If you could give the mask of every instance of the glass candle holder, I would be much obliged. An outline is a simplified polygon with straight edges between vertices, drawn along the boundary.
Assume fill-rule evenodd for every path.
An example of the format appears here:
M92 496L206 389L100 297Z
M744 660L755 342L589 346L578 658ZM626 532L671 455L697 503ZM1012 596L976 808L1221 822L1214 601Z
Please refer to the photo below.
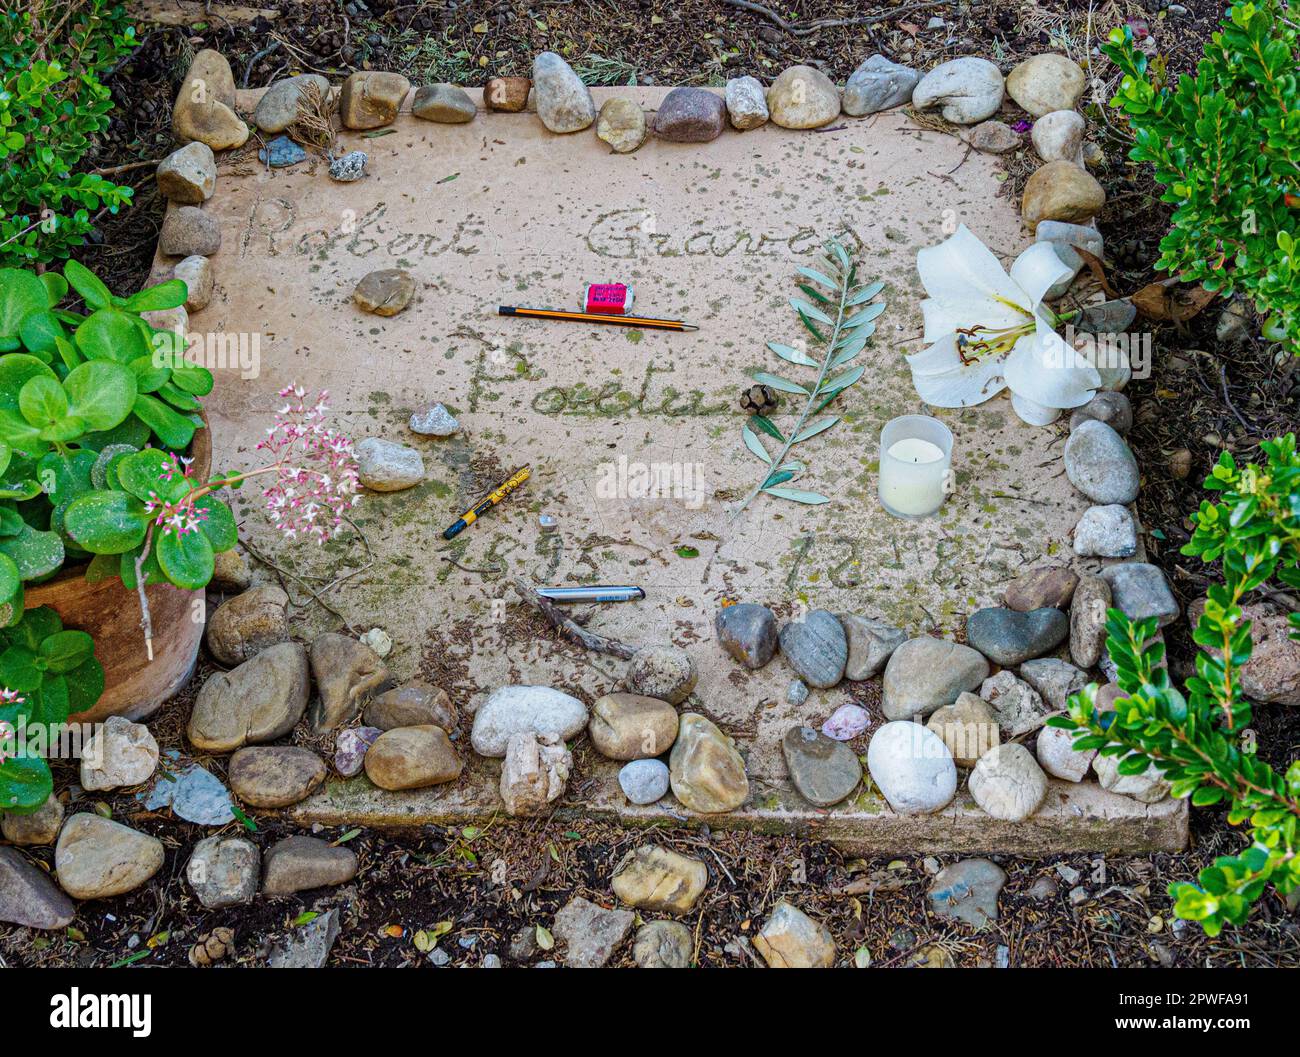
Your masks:
M929 416L908 415L892 419L882 430L880 440L878 495L886 511L895 517L916 518L928 516L938 511L951 487L951 458L953 439L951 431L941 422Z

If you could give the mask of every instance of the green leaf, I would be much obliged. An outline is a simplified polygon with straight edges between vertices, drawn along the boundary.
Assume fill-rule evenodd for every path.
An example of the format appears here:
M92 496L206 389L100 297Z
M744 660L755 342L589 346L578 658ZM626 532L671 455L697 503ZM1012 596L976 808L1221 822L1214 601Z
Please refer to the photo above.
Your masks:
M774 496L805 504L814 505L828 503L830 498L815 492L779 487L765 488L764 491Z
M206 535L201 532L193 531L181 535L174 531L162 531L155 542L160 567L170 581L183 589L196 590L205 587L211 579L214 569L214 557L213 548Z
M757 427L761 432L765 433L780 442L784 443L785 437L778 428L767 417L760 414L756 414L750 417L749 423Z
M0 537L0 553L8 556L16 565L23 580L28 581L43 578L58 570L63 564L65 553L62 539L54 532L38 530L29 525L25 525L18 533L12 536Z
M820 366L819 362L813 359L803 352L791 346L775 342L768 342L768 348L782 358L790 362L803 366L816 367Z
M9 348L16 348L22 322L29 314L46 310L49 306L46 288L39 278L29 272L11 268L2 268L0 272L0 337L7 340Z
M820 420L804 428L794 439L794 443L801 443L832 427L841 420L839 416L832 417Z
M839 281L824 274L812 268L806 267L801 267L797 269L800 274L832 291L838 291L840 286Z
M30 380L40 377L57 382L57 376L51 368L39 359L28 354L18 353L0 356L0 409L16 411L20 410L20 392Z
M89 430L98 432L111 429L122 423L131 412L137 397L135 376L130 368L111 361L99 360L84 363L70 371L63 384L69 399L69 413L83 421Z
M23 612L24 598L23 582L17 565L8 555L0 554L0 628L8 626L15 618Z
M76 630L63 630L43 639L40 648L40 653L46 660L49 671L62 674L75 669L94 656L94 640L88 633Z
M149 519L140 500L124 492L104 491L80 496L68 506L64 519L65 530L73 541L92 554L119 554L141 544L146 534Z
M747 422L742 428L742 436L743 442L750 451L766 463L770 465L772 461L772 456L767 453L762 444L751 430Z
M834 320L819 308L795 298L790 298L789 303L800 315L829 326L835 326Z
M92 310L104 308L112 304L113 297L110 290L88 269L74 260L68 260L64 267L64 276L69 284L81 297Z
M865 372L865 367L860 365L823 384L818 394L829 393L837 393L847 388L857 382Z
M211 392L214 382L211 372L205 368L190 364L184 363L173 366L171 381L178 387L193 396L204 396Z
M146 312L172 309L184 305L188 295L186 284L178 279L171 279L150 287L145 288L127 298L123 307L133 312Z
M151 351L142 331L138 318L113 308L105 308L95 312L77 327L75 334L76 345L88 360L108 360L126 365L141 356L149 355Z
M22 814L34 812L44 804L52 793L52 776L48 765L43 758L30 756L16 756L0 761L0 803L8 813Z
M169 503L177 502L191 491L191 482L173 471L173 461L169 454L155 448L147 448L136 453L127 455L116 465L117 478L123 489L142 500L160 498Z
M144 394L137 394L133 408L134 412L158 437L167 448L176 451L184 451L191 442L195 429L194 423L154 397Z
M68 397L57 379L45 376L36 376L26 382L19 393L19 409L24 418L34 427L43 428L60 422L68 414Z
M235 519L228 505L211 493L195 501L194 505L196 509L204 511L206 515L201 523L201 529L208 539L214 552L222 552L232 549L238 542L238 533Z
M810 395L809 390L795 382L766 372L757 372L752 377L755 382L765 384L778 391L806 396Z

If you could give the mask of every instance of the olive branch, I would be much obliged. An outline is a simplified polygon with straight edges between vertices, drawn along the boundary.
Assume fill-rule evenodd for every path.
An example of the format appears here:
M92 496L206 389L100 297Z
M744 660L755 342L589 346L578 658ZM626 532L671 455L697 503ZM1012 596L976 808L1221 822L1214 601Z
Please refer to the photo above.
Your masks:
M804 462L786 459L793 447L837 425L840 415L811 420L862 377L866 367L859 365L834 373L851 362L865 347L875 330L875 319L887 308L884 301L872 301L884 287L883 281L856 286L856 265L845 248L833 238L825 244L825 256L813 261L815 267L799 267L798 274L808 281L797 285L809 301L791 297L789 303L823 352L819 360L790 345L768 341L768 348L790 364L817 369L817 379L812 388L769 372L755 372L753 380L778 391L807 398L795 424L784 434L766 415L754 414L741 430L744 446L769 468L762 479L732 513L733 520L761 493L796 502L813 505L829 502L829 498L819 493L784 485L806 470ZM775 458L766 448L754 427L782 445Z

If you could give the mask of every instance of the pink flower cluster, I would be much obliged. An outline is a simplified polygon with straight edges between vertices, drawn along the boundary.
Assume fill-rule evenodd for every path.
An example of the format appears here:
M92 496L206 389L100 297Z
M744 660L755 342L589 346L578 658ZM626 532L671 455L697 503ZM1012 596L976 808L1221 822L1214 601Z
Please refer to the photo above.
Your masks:
M280 396L288 399L266 436L256 447L273 455L276 479L262 491L271 520L290 540L300 535L313 537L321 544L342 530L345 511L360 500L358 471L351 440L323 424L328 410L328 392L322 391L314 403L306 401L304 388L294 385L281 390Z
M16 737L16 729L10 721L0 721L0 763L17 756ZM21 705L25 702L25 698L16 692L5 688L0 688L0 706Z
M162 533L172 532L179 537L198 530L208 516L208 510L193 505L202 493L196 493L196 484L191 481L189 494L173 504L169 504L152 492L144 505L146 513L154 515L155 525L159 527ZM170 453L162 472L162 480L170 482L178 477L188 480L192 477L190 466L193 460Z

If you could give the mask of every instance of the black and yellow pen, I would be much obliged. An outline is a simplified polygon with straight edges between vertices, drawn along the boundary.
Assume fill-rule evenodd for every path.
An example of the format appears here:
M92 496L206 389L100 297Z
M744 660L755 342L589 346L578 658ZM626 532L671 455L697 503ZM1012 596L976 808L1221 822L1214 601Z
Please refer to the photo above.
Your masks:
M453 524L444 531L443 539L450 540L479 518L482 514L498 503L518 487L528 480L531 474L530 467L526 465L513 473L510 477L495 488L482 500L464 514Z

